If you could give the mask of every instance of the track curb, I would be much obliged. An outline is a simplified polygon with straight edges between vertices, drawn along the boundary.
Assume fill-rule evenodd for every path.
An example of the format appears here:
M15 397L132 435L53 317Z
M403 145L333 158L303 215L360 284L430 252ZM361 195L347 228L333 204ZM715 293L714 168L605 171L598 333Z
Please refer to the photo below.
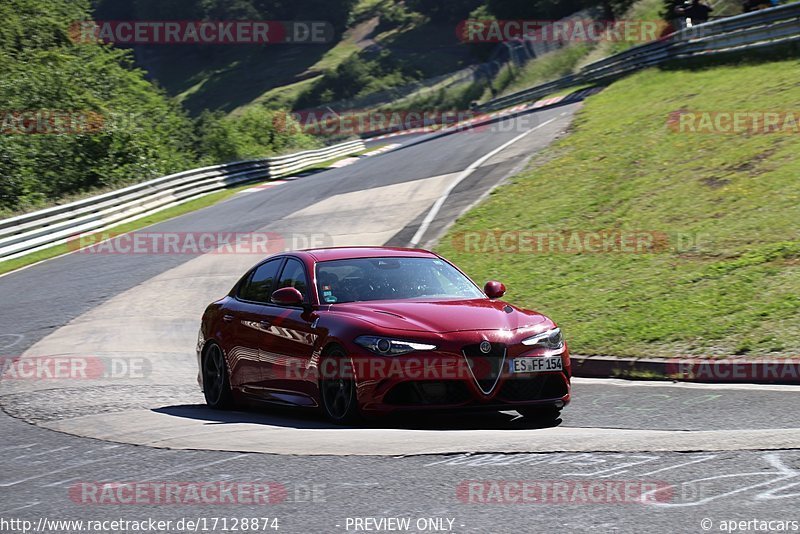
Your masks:
M725 358L717 359L707 358L627 358L608 356L571 356L572 376L583 378L618 378L642 380L655 380L709 383L772 384L781 385L800 385L800 359L778 358L767 359Z

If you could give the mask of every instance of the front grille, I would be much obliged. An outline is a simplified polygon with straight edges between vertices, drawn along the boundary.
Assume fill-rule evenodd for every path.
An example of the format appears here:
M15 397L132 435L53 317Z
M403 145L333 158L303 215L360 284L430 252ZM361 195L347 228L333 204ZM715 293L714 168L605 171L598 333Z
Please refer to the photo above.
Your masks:
M502 371L505 360L506 352L506 345L502 343L491 343L491 349L489 353L483 353L480 349L480 343L464 346L462 350L468 365L476 382L484 394L489 394L493 390Z
M506 380L502 387L498 393L498 397L510 401L522 401L552 399L561 398L568 393L567 387L563 376L559 374L543 374L529 377L530 378L515 378Z
M446 405L463 403L470 399L469 391L463 382L453 381L411 381L401 383L392 388L383 399L386 404L401 405Z

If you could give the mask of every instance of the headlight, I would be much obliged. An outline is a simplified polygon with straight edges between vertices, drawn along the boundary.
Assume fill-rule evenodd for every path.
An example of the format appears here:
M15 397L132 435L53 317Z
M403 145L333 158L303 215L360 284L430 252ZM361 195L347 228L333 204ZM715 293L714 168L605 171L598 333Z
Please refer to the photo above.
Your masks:
M528 346L538 346L550 349L559 349L563 347L563 337L560 328L555 328L522 340L522 344Z
M434 350L437 346L429 344L386 338L375 336L361 336L355 339L355 343L377 354L391 356L404 354L415 351L419 351Z

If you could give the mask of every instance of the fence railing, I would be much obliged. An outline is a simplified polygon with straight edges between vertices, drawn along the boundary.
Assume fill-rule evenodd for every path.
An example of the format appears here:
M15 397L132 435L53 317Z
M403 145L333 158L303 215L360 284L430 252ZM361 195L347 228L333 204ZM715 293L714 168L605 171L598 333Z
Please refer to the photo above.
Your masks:
M234 185L258 180L277 179L337 157L348 155L363 150L365 146L363 140L356 140L316 150L311 150L283 156L231 163L200 168L173 174L74 202L6 219L0 220L0 262L65 242L83 233L97 231L142 217L208 193Z
M721 19L683 29L659 40L632 47L622 52L587 65L578 72L553 81L489 101L478 108L483 111L492 111L526 102L574 85L602 83L637 70L669 61L727 53L738 51L762 49L800 41L800 1L794 3Z

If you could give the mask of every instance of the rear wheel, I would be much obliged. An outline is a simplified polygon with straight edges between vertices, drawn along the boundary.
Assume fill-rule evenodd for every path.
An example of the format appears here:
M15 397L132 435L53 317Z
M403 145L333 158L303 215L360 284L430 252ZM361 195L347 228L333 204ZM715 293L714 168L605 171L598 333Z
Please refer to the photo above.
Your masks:
M211 343L206 350L203 361L203 387L205 399L208 406L214 409L224 410L232 408L234 404L231 390L227 365L222 349L214 343Z
M322 376L320 380L320 390L323 409L327 418L336 424L352 424L360 421L361 417L358 406L355 380L351 369L347 362L346 352L340 347L336 346L327 351L321 362Z
M520 413L524 418L547 423L557 421L560 417L561 409L553 405L549 406L529 406L516 408L516 411Z

